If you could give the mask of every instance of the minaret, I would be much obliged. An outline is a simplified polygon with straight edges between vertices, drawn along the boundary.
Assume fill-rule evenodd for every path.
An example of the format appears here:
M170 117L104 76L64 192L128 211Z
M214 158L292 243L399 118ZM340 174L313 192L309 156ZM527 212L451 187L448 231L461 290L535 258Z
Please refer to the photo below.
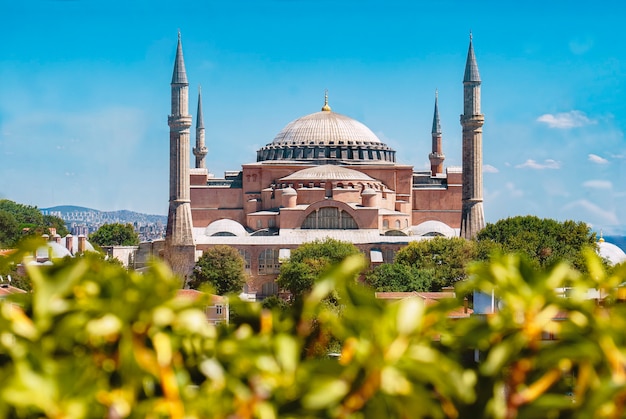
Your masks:
M206 168L205 158L208 152L207 148L205 145L205 130L203 120L202 108L201 87L199 87L198 96L197 112L196 121L196 146L193 150L193 154L195 155L195 168Z
M181 40L179 31L177 48L171 85L171 114L168 118L168 124L170 128L170 156L169 205L165 247L165 257L174 272L185 280L192 272L195 262L195 247L192 234L192 221L190 199L190 175L189 164L190 130L192 119L188 111L188 85L183 56Z
M482 127L484 123L484 117L481 113L480 100L481 82L472 43L472 36L470 32L470 41L463 82L464 88L464 112L460 119L462 127L462 159L463 163L462 184L462 215L460 236L468 239L473 238L485 226L483 204L482 157Z
M429 159L431 163L431 174L433 177L443 172L443 162L445 159L442 149L442 135L438 107L438 93L436 90L435 95L435 103L433 120L432 131L431 133L432 137L432 151L429 155Z

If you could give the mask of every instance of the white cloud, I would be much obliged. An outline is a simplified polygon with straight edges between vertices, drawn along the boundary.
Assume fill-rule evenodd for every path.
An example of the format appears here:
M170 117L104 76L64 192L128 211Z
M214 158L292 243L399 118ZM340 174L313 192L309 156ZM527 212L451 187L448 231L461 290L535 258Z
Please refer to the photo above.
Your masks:
M584 210L590 215L598 220L593 224L598 224L615 225L619 224L619 220L614 211L608 211L600 207L585 199L581 199L570 203L564 206L562 210L580 209ZM587 217L581 217L579 218L587 219Z
M524 192L521 190L516 188L516 186L511 182L509 182L505 184L505 186L511 197L519 198L523 196Z
M572 111L563 113L553 114L545 114L538 117L536 121L547 124L551 128L566 129L595 124L598 122L589 118L588 118L584 112L573 110Z
M608 162L608 160L597 155L593 154L589 154L588 156L588 160L591 162L598 164L607 164Z
M517 168L527 168L536 170L551 169L560 169L561 163L557 161L550 159L546 159L543 163L539 163L532 159L528 159L525 163L514 166Z
M483 165L483 173L498 173L499 171L497 168L491 165L487 164Z
M611 189L613 185L612 186L612 182L604 180L590 180L585 182L581 185L584 187L595 189Z

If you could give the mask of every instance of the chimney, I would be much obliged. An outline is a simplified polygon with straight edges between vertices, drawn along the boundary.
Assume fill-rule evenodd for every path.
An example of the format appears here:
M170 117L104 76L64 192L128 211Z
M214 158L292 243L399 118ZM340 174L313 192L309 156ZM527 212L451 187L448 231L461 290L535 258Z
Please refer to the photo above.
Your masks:
M84 253L86 249L86 236L82 234L78 236L78 253Z
M53 238L54 240L57 244L61 244L62 239L60 235L59 234L55 234Z
M74 254L73 249L73 237L71 234L67 234L65 238L65 245L67 249L72 255Z

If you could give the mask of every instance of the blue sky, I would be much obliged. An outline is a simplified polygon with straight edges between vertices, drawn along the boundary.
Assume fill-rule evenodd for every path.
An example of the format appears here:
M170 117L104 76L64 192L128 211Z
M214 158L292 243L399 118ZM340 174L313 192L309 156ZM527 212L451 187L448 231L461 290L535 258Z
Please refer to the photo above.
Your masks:
M267 143L292 119L320 110L326 88L333 110L361 121L396 151L399 162L427 169L435 88L438 92L446 166L461 166L462 79L470 29L483 82L485 215L489 223L508 216L532 214L542 217L585 221L606 233L626 232L626 31L623 27L626 3L567 1L347 1L335 0L166 1L25 0L4 4L0 36L3 41L0 72L0 197L40 207L71 204L106 210L124 209L161 214L167 213L170 83L178 29L181 33L190 88L190 109L195 110L198 85L202 85L209 169L218 176L256 159L256 150Z

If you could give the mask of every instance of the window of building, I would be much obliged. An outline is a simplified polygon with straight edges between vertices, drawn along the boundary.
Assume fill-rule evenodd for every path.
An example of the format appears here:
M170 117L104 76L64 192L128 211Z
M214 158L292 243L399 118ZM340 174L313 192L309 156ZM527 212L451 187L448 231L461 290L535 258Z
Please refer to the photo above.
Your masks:
M302 225L301 229L358 229L356 222L351 215L335 207L324 207L313 212L307 216Z
M216 314L218 315L221 315L223 312L223 306L221 305L217 305L215 306L216 310Z
M263 284L262 285L262 295L267 296L273 295L277 295L278 293L278 285L273 281Z
M244 261L244 268L246 273L249 274L251 273L251 260L250 253L246 250L242 249L238 249L241 256Z
M389 227L389 221L385 219L384 221L383 219L383 229L388 229Z
M392 249L383 249L382 251L383 257L383 261L386 263L393 263L395 258L395 254L396 252Z
M279 249L265 249L259 254L259 259L258 275L276 274L280 272L279 253Z
M395 227L396 229L400 229L401 228L401 224L400 220L396 220L395 223Z

